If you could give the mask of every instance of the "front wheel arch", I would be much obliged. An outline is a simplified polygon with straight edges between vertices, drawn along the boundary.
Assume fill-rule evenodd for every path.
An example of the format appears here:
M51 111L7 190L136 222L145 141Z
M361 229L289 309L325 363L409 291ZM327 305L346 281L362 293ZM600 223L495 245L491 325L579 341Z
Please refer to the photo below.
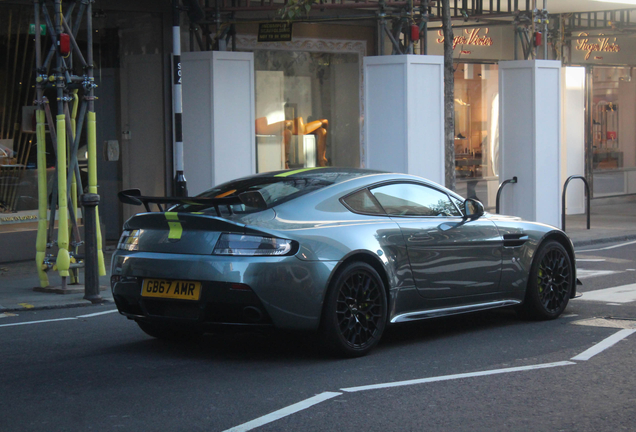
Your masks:
M380 277L384 285L387 301L387 310L391 311L391 286L389 282L389 277L386 269L378 257L366 252L359 251L351 254L339 263L333 270L325 286L330 287L333 281L347 265L353 262L363 262L373 267ZM322 300L320 321L319 326L320 327L324 321L325 302L328 289L324 291ZM389 313L387 313L387 326L389 323L388 317Z
M572 292L576 287L575 264L574 260L562 243L554 239L544 239L537 249L531 265L524 300L519 310L522 315L530 318L542 320L558 318L566 308Z
M388 322L388 301L386 285L374 267L362 261L351 260L338 271L330 282L323 306L319 333L323 343L332 353L347 357L359 357L367 354L377 345L383 334Z
M576 261L575 252L572 243L565 233L558 231L553 231L541 239L539 247L544 243L551 240L555 241L562 245L568 253L572 264L573 272L573 276L572 289L570 294L570 298L574 298L576 295L576 283L577 279L576 268Z

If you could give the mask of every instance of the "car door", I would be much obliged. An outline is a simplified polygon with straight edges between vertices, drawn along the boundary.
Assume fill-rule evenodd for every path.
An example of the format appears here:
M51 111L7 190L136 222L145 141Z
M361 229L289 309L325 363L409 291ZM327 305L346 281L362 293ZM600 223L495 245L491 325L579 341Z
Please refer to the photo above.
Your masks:
M391 218L399 225L405 241L416 288L424 298L439 299L463 296L477 296L498 292L501 275L503 242L495 224L485 218L474 219L464 218L460 210L446 192L423 184L402 182L382 185L371 189L373 195Z

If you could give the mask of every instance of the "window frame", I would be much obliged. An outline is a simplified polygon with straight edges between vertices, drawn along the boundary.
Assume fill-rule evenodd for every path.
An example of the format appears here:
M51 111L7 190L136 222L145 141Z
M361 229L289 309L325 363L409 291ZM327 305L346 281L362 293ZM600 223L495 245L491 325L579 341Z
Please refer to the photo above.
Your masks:
M355 214L386 217L413 218L465 218L466 216L460 207L458 207L455 201L448 192L432 185L427 183L410 180L389 180L359 188L354 191L343 196L339 200L348 210ZM452 205L457 209L459 215L443 216L413 215L397 215L389 214L386 210L380 203L371 191L374 189L394 184L411 184L432 189L447 196ZM384 213L380 214L363 212L355 210L346 203L345 199L365 189L369 192L372 198L379 207ZM454 197L465 203L465 199L457 195Z

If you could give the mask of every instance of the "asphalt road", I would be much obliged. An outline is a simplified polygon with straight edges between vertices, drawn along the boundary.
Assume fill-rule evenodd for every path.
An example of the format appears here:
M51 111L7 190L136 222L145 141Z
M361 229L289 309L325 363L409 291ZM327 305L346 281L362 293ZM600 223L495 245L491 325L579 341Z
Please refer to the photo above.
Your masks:
M446 431L633 431L636 418L636 378L634 371L636 336L629 328L636 329L636 244L581 248L577 253L583 297L572 300L562 318L547 322L528 322L505 310L414 323L390 328L377 349L364 359L337 360L324 354L312 340L298 334L270 334L207 335L196 343L167 343L150 338L108 306L24 312L14 316L0 315L0 431L83 431L87 430L190 431L258 430L263 431L338 431L342 430L397 431L441 430ZM615 337L614 346L606 340Z

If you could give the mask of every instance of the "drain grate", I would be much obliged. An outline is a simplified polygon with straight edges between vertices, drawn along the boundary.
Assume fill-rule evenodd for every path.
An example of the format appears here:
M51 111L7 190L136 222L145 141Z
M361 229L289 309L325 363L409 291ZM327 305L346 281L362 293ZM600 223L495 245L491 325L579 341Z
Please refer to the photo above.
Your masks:
M631 318L607 317L594 317L596 318L591 318L572 322L572 324L585 326L600 327L610 328L627 329L636 329L636 320Z

